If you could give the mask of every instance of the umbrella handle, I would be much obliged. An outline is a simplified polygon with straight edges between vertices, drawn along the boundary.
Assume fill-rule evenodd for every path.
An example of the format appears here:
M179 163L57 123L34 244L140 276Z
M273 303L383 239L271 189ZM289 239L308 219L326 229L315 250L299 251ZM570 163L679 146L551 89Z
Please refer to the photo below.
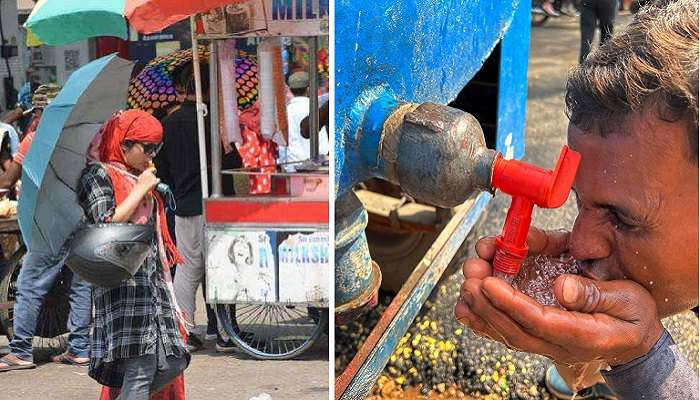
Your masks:
M167 184L161 182L156 185L155 190L163 195L165 199L167 207L172 210L176 210L176 202L173 193Z

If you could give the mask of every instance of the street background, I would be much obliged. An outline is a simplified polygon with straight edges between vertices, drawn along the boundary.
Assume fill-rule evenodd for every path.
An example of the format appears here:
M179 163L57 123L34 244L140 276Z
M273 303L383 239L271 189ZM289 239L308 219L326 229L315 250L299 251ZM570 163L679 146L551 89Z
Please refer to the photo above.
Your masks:
M328 336L322 335L312 348L296 359L283 361L253 360L241 352L225 353L217 353L214 348L214 342L205 342L205 349L193 353L192 361L185 373L185 384L187 399L196 400L230 399L247 400L266 392L275 400L295 400L299 399L320 400L327 400L329 388L328 379ZM23 400L52 399L98 399L100 386L87 375L87 367L78 367L46 363L47 352L39 349L36 353L44 358L36 361L41 362L35 370L12 371L0 374L0 400L8 399ZM196 323L202 331L206 331L206 314L201 289L198 295ZM0 354L7 343L7 338L0 335Z

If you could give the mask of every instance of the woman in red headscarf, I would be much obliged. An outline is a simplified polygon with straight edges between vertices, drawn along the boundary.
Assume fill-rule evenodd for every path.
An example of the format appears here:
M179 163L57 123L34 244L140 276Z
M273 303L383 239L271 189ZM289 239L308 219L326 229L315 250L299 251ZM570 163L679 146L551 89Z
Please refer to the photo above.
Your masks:
M157 119L139 109L116 113L102 128L89 150L91 161L81 176L78 195L88 223L129 223L140 224L153 223L156 228L151 252L133 278L125 281L116 288L94 287L95 316L94 329L90 346L90 364L89 375L103 385L121 390L118 399L148 399L151 393L158 393L188 366L189 358L179 326L174 297L169 289L169 267L180 261L180 257L169 235L165 218L163 198L154 190L159 181L150 165L160 146L163 130Z

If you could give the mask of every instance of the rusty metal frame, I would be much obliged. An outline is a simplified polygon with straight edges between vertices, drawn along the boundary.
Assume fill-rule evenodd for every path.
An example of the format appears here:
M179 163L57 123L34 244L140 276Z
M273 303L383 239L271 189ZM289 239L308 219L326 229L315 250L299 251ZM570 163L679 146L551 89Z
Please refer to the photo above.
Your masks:
M399 340L408 329L445 270L487 206L492 197L489 193L480 193L463 204L446 226L385 311L367 339L343 372L335 381L335 399L349 400L364 399L372 388L397 345Z

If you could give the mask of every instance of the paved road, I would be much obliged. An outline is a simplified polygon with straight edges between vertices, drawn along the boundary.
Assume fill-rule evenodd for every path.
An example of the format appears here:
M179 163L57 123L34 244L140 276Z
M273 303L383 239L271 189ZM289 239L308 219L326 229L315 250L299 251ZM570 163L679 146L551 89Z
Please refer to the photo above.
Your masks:
M253 360L241 353L220 354L215 351L212 342L206 343L206 348L202 351L194 353L192 361L185 374L187 395L188 400L203 400L224 399L247 400L264 392L270 395L273 400L288 400L307 399L327 400L329 388L328 379L328 364L329 345L327 336L322 335L321 339L308 351L297 360L281 361L263 361ZM58 399L96 399L100 390L98 385L87 375L87 368L75 367L45 363L34 370L14 371L0 374L0 400L12 399L19 400ZM200 293L197 315L197 323L205 323L206 317ZM0 349L8 343L6 337L0 335Z

